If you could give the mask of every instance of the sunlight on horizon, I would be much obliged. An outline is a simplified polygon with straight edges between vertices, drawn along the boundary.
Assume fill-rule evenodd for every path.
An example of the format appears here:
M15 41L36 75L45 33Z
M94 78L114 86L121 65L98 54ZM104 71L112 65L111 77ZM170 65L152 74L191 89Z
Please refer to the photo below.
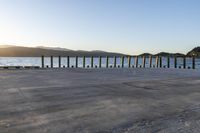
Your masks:
M95 1L87 0L83 2L79 0L72 1L54 0L48 2L47 0L41 1L29 1L9 0L7 1L0 1L0 44L5 45L13 45L31 47L39 46L56 47L60 47L75 50L85 50L89 51L94 50L100 50L130 54L152 53L154 54L159 52L186 53L190 50L198 45L200 36L200 24L199 26L200 18L200 10L197 6L200 2L193 0L193 2L188 1L176 2L170 0L166 2L161 2L154 0L150 2L146 0L142 2L128 0L123 2L119 0L103 1Z

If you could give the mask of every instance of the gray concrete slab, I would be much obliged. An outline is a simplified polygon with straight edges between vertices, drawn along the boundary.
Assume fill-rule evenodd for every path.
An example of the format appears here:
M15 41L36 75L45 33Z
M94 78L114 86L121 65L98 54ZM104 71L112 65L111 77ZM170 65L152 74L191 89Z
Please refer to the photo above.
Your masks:
M200 72L196 70L164 69L125 69L70 69L36 70L4 70L0 71L0 133L88 133L132 133L139 132L144 133L149 132L172 133L182 132L200 133Z

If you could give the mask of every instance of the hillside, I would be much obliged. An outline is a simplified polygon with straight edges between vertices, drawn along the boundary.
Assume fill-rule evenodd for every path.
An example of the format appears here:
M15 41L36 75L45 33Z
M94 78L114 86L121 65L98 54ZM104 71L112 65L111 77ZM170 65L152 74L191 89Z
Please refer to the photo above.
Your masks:
M69 49L57 47L50 47L42 46L38 46L34 48L38 48L51 50L66 51L74 51Z
M3 57L40 57L41 55L48 56L121 56L125 54L117 53L108 52L100 51L81 51L65 50L61 51L61 49L56 49L58 50L47 48L39 48L27 47L13 46L9 46L11 47L0 48L0 56Z
M195 47L195 48L188 52L187 55L188 56L198 56L199 58L200 54L200 47Z
M171 53L165 52L161 52L157 54L154 55L157 56L169 56L173 57L174 56L179 57L186 56L184 54L180 53Z
M126 54L110 52L103 51L99 50L87 51L81 50L77 50L77 51L64 48L56 47L46 47L42 46L34 47L24 47L20 46L4 45L0 45L0 57L40 57L41 55L48 56L105 56L127 56ZM185 56L184 54L180 53L175 53L161 52L156 54L146 53L140 54L139 56L178 56ZM196 47L187 53L187 56L200 56L200 47Z
M148 53L144 53L139 55L140 56L144 56L148 57L149 56L153 56L153 54Z
M145 53L138 55L141 56L147 56L145 57L152 56L171 56L171 57L175 56L179 57L186 56L184 54L180 53L171 53L165 52L161 52L156 54Z

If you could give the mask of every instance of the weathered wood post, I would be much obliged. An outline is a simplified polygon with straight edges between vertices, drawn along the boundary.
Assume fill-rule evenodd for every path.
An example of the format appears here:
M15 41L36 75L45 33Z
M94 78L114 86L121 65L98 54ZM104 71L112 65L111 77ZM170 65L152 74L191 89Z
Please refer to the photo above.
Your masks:
M195 69L195 56L193 56L192 59L192 68Z
M121 59L121 65L123 69L124 66L124 56L122 56Z
M159 63L159 56L156 56L156 66L158 69Z
M177 68L177 58L178 57L174 56L174 67Z
M183 60L183 68L186 69L186 57L184 55Z
M152 65L152 56L150 54L149 59L149 66L151 69Z
M106 56L106 68L108 68L109 62L109 58L110 57Z
M53 56L50 57L51 68L53 68Z
M137 69L138 66L138 56L135 57L135 63Z
M168 56L167 59L167 67L170 68L170 56Z
M128 66L130 69L131 65L131 56L128 56Z
M75 67L78 68L78 56L74 57L76 58L76 62Z
M67 56L67 66L69 69L70 65L70 58L71 57Z
M146 64L146 56L143 56L143 68L145 68Z
M91 68L93 68L93 56L91 56Z
M162 68L162 56L160 56L159 60L160 58L160 68Z
M42 54L41 59L41 67L44 68L44 56Z
M114 66L116 69L116 64L117 60L116 56L114 56Z
M59 56L58 59L58 67L61 68L61 56Z
M83 68L85 68L85 56L83 56Z
M101 68L102 61L102 57L100 55L99 57L99 68Z

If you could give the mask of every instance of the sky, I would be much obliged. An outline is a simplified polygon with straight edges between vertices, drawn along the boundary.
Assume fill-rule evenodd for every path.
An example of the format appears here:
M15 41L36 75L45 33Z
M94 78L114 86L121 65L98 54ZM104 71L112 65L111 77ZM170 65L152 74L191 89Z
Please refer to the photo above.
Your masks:
M195 47L200 45L200 0L0 0L0 44L6 44L33 47L35 46L62 47L75 50L101 50L131 54L140 54L146 52L151 53L155 53L163 51L170 52L177 52L186 53Z

